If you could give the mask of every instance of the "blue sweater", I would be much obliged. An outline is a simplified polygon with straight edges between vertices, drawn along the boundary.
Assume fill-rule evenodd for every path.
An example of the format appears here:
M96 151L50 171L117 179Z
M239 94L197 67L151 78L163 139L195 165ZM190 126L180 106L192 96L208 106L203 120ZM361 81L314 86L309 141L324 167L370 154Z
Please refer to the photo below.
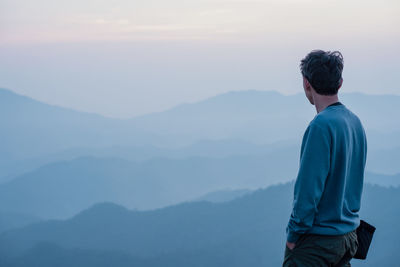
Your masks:
M307 233L326 235L341 235L356 229L360 222L358 213L360 209L367 149L367 144L364 130L359 118L342 104L337 101L323 110L315 116L308 126L304 134L301 147L299 169L294 189L293 209L286 230L288 242L296 242L302 233Z

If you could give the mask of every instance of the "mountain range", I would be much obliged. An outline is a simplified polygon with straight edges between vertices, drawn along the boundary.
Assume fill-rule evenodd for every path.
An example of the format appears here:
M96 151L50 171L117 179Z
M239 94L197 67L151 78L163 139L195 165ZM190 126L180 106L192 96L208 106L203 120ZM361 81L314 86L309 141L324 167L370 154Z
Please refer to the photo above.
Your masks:
M107 201L119 204L131 209L144 210L156 209L196 198L217 190L246 188L252 190L278 183L295 179L298 165L298 153L291 147L286 150L281 150L258 155L241 155L218 158L200 157L190 157L181 159L155 158L139 162L116 158L81 157L68 161L61 161L43 166L34 171L26 173L0 186L0 211L30 214L46 219L53 218L67 218L72 216L89 206L99 202ZM394 175L386 175L366 172L365 182L386 186L395 185L400 185L400 174Z
M142 210L159 208L196 198L212 191L230 189L254 189L294 179L297 171L301 137L305 128L314 115L313 107L307 103L303 94L287 96L271 91L235 91L223 94L195 103L187 103L168 110L125 120L106 118L99 115L79 112L46 104L4 89L0 89L0 121L4 128L0 133L3 148L0 158L0 212L7 213L29 214L42 218L67 218L98 202L109 201L134 209ZM357 113L363 121L367 130L369 151L367 163L367 182L387 186L400 185L400 167L397 163L400 157L400 142L397 134L400 128L391 117L396 111L400 97L392 96L377 96L354 94L343 94L342 101Z
M36 223L0 234L0 262L5 266L99 266L109 266L110 262L116 263L120 266L136 265L152 267L157 266L233 266L278 266L282 263L285 240L285 227L289 218L294 183L290 182L257 190L228 201L216 203L205 201L186 202L150 211L132 211L118 205L110 203L97 204L67 220L53 220ZM389 203L400 203L400 188L388 188L377 186L365 185L360 217L378 228L377 229L366 262L352 260L352 266L396 266L397 262L395 255L399 248L399 231L395 230L400 211L398 206Z
M290 211L293 188L299 162L300 144L305 128L315 115L315 110L302 94L286 96L273 91L233 91L193 103L185 103L164 111L144 115L129 119L115 119L46 104L5 89L0 89L0 237L0 267L107 266L174 266L279 266L283 257L285 230ZM399 217L400 179L400 126L397 122L400 106L400 96L345 93L339 99L360 117L365 127L368 140L368 154L361 217L378 227L368 260L364 263L355 261L352 266L394 266L397 262L391 257L399 248L399 233L396 229L396 222Z
M126 152L128 147L134 147L142 150L144 155L158 156L167 154L165 150L184 148L200 142L232 140L245 143L251 146L263 144L299 144L307 124L315 114L314 107L309 104L303 94L299 94L286 96L273 91L234 91L215 96L195 103L185 103L162 112L157 112L128 119L114 119L50 105L35 100L28 97L16 94L6 89L0 89L0 117L2 148L0 156L0 182L8 181L18 175L59 159L64 160L74 157L102 154L113 155L121 148ZM400 132L400 126L397 122L400 106L400 96L388 95L369 95L357 93L343 93L340 100L357 114L364 123L367 133L370 151L395 150L396 159L399 154L400 140L398 136ZM125 158L120 153L117 157ZM379 172L377 168L372 171ZM397 169L391 173L400 171Z

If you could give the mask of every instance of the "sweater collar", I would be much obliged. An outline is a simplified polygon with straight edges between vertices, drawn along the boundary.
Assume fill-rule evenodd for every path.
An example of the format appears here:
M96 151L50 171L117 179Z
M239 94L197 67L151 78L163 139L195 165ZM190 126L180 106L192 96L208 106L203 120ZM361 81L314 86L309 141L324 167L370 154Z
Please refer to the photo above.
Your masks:
M327 106L328 107L332 106L343 105L339 100L338 102L336 102Z

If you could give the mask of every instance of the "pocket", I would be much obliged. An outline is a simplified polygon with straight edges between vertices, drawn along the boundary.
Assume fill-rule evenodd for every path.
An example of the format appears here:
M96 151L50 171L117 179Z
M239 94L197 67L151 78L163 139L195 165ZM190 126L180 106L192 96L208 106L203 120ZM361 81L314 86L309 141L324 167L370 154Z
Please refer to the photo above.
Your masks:
M288 252L292 252L293 250L288 247L286 243L285 248Z
M285 259L289 259L293 257L294 256L294 252L293 251L295 248L293 250L288 247L286 243L285 248L284 257Z
M317 248L328 253L332 253L334 254L345 249L345 237L343 236L323 235L321 235L316 237L313 241L312 246Z
M292 249L288 248L286 244L286 246L289 251L292 252L296 250L300 247L308 240L305 240L309 237L311 237L307 234L301 234L297 241L295 243L295 247Z

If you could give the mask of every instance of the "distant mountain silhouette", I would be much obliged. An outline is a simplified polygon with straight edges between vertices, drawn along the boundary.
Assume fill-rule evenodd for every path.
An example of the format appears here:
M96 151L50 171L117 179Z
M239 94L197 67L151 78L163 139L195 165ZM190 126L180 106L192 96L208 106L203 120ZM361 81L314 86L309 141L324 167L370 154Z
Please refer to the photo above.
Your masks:
M231 190L227 189L225 190L213 191L190 201L206 201L215 203L224 202L230 201L236 198L243 196L252 192L254 190L246 189L235 189L237 190L229 189Z
M0 133L0 139L2 143L0 158L0 176L6 177L19 172L15 170L19 167L18 162L25 159L32 159L70 148L83 147L98 147L102 146L134 143L132 140L146 145L145 139L154 137L151 133L145 133L136 128L130 123L120 120L106 118L99 115L81 112L42 103L27 97L16 94L8 90L0 89L0 124L2 127Z
M286 96L274 91L266 91L249 90L245 91L233 91L221 94L195 103L183 104L165 111L140 116L132 119L139 128L152 132L196 136L210 139L231 137L259 143L271 143L279 140L298 139L303 133L308 123L316 114L315 107L309 104L303 93ZM400 133L400 126L397 122L397 118L400 113L400 96L394 95L371 95L359 93L340 93L340 101L359 116L367 130L371 145L378 147L387 141L392 141L389 147L400 146L400 141L393 136ZM381 140L376 137L383 134L390 140Z
M394 147L383 149L369 149L367 157L367 165L366 167L368 171L374 173L378 173L392 175L400 172L400 147L392 146ZM400 135L396 135L399 137Z
M298 143L308 123L315 116L315 111L302 94L287 96L271 91L258 91L254 90L229 92L194 103L183 104L163 112L152 113L126 120L106 118L99 115L81 112L46 104L4 89L0 89L0 115L2 150L0 157L0 180L10 180L13 176L21 174L20 169L28 171L50 162L36 159L50 158L55 154L72 149L78 150L82 148L97 149L107 147L119 147L148 145L166 148L177 148L203 140L240 140L257 144L273 143L277 141L294 140ZM399 133L400 127L397 121L400 105L400 96L353 94L342 94L341 101L359 115L366 126L370 148L389 148L400 147ZM80 154L76 156L87 156L87 154ZM20 162L26 162L21 167Z
M396 187L400 186L400 173L393 175L386 175L374 173L367 173L366 176L366 181L371 184L382 186L386 186L387 187L392 186Z
M0 234L0 261L11 266L39 266L44 267L73 265L65 265L64 260L76 266L105 266L100 264L106 262L114 266L126 266L130 263L148 267L159 266L208 266L212 267L227 266L280 266L283 257L285 237L285 227L290 214L293 186L293 182L257 190L228 202L219 203L201 202L188 202L150 211L130 211L120 206L110 203L98 204L65 221L50 221L34 224ZM400 232L395 230L400 211L398 205L390 205L400 201L400 188L387 188L376 186L365 185L362 203L361 218L378 227L366 262L352 260L352 266L396 266L397 262L395 255L399 248ZM96 265L96 257L102 260Z
M14 161L3 168L0 172L7 173L6 177L0 177L0 181L6 182L20 175L34 170L41 166L62 161L67 161L82 157L121 158L132 161L138 161L142 162L154 158L184 159L190 157L224 158L225 157L243 155L260 155L270 153L282 153L278 151L286 150L292 147L296 147L295 152L296 154L299 146L299 140L287 140L271 144L261 145L248 142L236 139L224 139L222 140L200 140L187 146L176 148L162 148L151 145L130 146L125 146L117 145L98 148L94 147L87 147L73 148L50 154L27 159Z
M32 223L40 221L41 219L37 217L32 215L19 213L11 212L0 212L0 233L11 229L16 228L22 227Z
M101 158L85 157L63 162L50 164L15 178L10 182L0 185L0 210L34 214L43 218L64 218L74 215L83 209L97 202L109 201L125 205L130 208L143 209L150 209L157 208L199 197L209 192L227 188L256 188L287 180L294 179L298 162L298 152L292 153L290 149L262 155L243 155L220 158L190 157L182 159L155 158L140 162L136 162L115 158ZM283 161L289 164L284 168L280 165Z
M217 158L195 156L184 158L164 158L158 157L138 162L115 158L105 158L83 157L50 164L17 177L7 183L0 185L0 211L33 214L42 218L66 218L74 215L85 208L98 202L108 201L120 204L132 209L154 209L204 196L207 193L228 188L247 188L252 189L266 186L280 182L296 179L299 157L299 147L288 147L277 150L265 150L264 154L242 155ZM400 174L394 175L386 175L371 173L366 173L365 182L386 186L393 185L400 185ZM229 199L233 196L219 194L213 196L209 195L206 199Z

